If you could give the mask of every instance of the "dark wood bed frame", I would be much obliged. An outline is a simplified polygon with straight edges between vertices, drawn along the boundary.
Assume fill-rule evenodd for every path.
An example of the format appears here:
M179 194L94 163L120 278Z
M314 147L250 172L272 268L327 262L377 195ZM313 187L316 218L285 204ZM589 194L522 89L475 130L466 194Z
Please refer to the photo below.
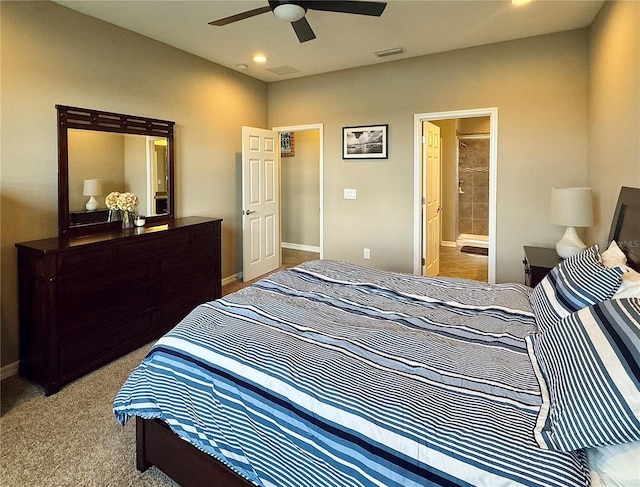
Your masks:
M145 420L136 416L136 459L137 469L142 472L154 465L183 487L213 486L218 487L248 487L254 485L237 474L216 459L175 435L166 424L159 420ZM630 266L640 272L640 188L622 187L615 211L609 236L609 242L614 239L627 256Z

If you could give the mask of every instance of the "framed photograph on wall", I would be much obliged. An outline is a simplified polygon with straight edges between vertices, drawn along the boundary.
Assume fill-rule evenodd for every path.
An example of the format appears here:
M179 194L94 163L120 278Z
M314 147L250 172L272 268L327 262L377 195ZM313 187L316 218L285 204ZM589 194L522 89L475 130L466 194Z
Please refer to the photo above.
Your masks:
M281 142L281 157L287 157L295 155L295 138L293 132L283 132L280 134Z
M342 141L343 145L343 159L388 159L388 124L382 125L357 126L353 127L343 127Z

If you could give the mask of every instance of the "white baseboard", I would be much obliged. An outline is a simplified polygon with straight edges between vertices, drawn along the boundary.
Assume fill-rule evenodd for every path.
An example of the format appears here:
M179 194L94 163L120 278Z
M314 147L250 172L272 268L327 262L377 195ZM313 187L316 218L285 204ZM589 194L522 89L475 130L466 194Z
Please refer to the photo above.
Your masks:
M457 247L457 246L456 242L448 241L441 241L441 246L446 247Z
M222 280L222 286L224 286L233 283L238 280L242 280L242 272L239 272L239 273L229 276L223 279Z
M312 246L300 244L289 243L285 242L281 242L281 247L283 248L295 250L299 250L311 252L320 253L320 247L318 246Z
M12 376L17 375L18 371L19 361L18 361L11 363L4 366L0 369L0 380L4 380L4 379Z

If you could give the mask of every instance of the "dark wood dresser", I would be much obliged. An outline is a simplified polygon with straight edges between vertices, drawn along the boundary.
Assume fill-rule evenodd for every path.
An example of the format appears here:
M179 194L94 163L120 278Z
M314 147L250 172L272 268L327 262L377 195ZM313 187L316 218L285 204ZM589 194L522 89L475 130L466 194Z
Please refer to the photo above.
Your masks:
M43 386L47 395L55 393L65 384L159 337L173 327L197 305L221 297L221 219L191 217L175 219L164 225L72 238L52 238L16 244L18 255L20 339L20 374Z

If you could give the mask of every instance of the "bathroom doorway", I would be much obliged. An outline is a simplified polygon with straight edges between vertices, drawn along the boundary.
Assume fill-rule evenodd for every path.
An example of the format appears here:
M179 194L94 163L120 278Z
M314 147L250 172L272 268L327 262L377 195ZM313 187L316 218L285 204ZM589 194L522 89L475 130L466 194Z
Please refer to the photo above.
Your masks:
M425 119L440 127L441 141L441 203L440 276L463 277L495 283L495 215L497 168L497 108L479 109L414 115L416 134L416 178L422 177L423 162L419 152L422 142L419 126ZM414 269L417 274L421 273L422 256L416 251ZM417 210L419 216L422 212L423 196L416 184L416 198L420 205ZM422 244L422 235L416 235L416 245ZM416 217L416 228L420 230Z

